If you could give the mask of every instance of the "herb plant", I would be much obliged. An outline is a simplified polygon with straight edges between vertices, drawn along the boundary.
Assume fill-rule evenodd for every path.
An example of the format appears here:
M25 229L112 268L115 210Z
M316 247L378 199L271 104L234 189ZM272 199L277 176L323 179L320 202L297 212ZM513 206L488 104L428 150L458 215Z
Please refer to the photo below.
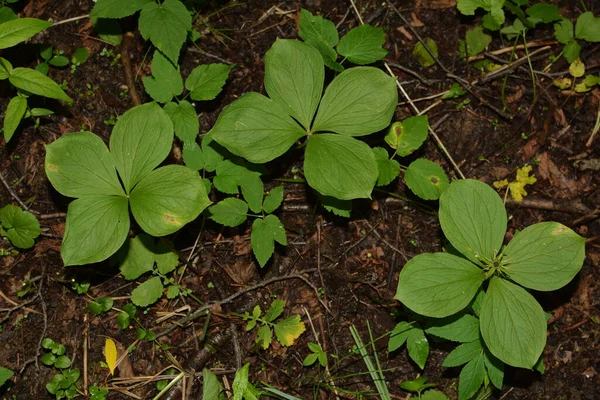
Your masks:
M35 215L16 206L10 204L0 209L0 236L4 236L8 238L13 246L24 249L31 248L34 244L34 240L41 234L40 225Z
M131 109L121 116L115 126L110 141L110 152L99 137L89 132L82 132L66 135L46 147L45 169L49 180L58 191L65 196L78 198L69 205L61 253L65 265L77 265L103 261L116 252L126 240L130 228L129 209L142 229L153 236L163 236L173 233L196 218L209 203L204 184L196 172L183 166L169 165L155 169L170 153L173 137L173 125L164 111L154 102Z
M251 314L247 312L241 317L247 322L246 331L250 331L259 325L256 342L259 347L265 350L271 345L273 338L273 330L278 342L283 346L291 346L294 342L305 330L305 326L299 315L295 314L278 322L275 322L283 313L285 306L285 301L281 300L276 300L271 303L269 310L263 315L260 306L255 306Z
M394 340L400 340L416 329L444 338L462 343L446 359L444 366L458 366L466 364L461 373L458 399L467 399L474 395L484 382L490 382L497 388L502 388L503 364L531 369L538 363L546 341L546 316L540 305L526 289L541 291L554 291L568 284L581 268L585 254L585 240L570 229L556 222L538 223L516 233L510 243L503 245L507 222L507 215L499 195L486 184L473 180L460 180L452 183L441 195L439 216L442 230L452 246L451 251L443 253L427 253L416 256L407 263L400 274L396 298L412 311L425 317L426 328L411 323L399 326L393 335L401 335Z
M46 337L42 342L42 347L50 351L41 357L42 363L47 366L52 366L60 370L60 373L54 375L46 385L48 392L53 395L58 400L65 398L69 400L78 396L77 388L76 386L80 376L80 369L71 369L71 362L68 356L65 355L66 350L65 346Z

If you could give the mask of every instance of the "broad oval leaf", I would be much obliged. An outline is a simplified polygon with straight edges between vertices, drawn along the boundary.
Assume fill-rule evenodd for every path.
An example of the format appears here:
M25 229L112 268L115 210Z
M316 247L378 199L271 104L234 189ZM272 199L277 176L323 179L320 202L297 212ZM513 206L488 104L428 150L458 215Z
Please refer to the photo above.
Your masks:
M385 35L383 29L379 27L376 27L366 24L354 28L342 37L337 48L338 52L352 63L362 65L373 63L385 57L388 52L382 47L385 42Z
M120 0L97 0L95 5L90 15L93 18L123 18L131 15L140 10L145 4L150 2L152 0L130 0L126 1Z
M165 236L178 230L186 224L192 221L210 204L204 184L197 172L181 165L170 165L156 169L139 182L132 192L130 198L131 210L136 220L143 230L153 236Z
M425 114L417 116L410 117L402 121L392 124L388 134L385 139L388 144L395 149L398 155L404 157L410 155L421 146L427 137L429 125L428 118Z
M372 190L378 177L378 169L373 152L367 144L348 136L331 134L318 134L309 137L304 159L304 173L309 185L323 195L334 197L341 200L348 200L358 198L370 198Z
M301 319L300 315L295 314L278 323L275 324L274 329L277 339L282 346L288 347L292 345L295 341L306 329L304 323Z
M492 277L481 308L480 321L481 333L490 352L504 363L516 367L531 369L537 362L544 348L546 341L546 322L543 310L534 297L522 288L504 279L497 277Z
M265 88L271 99L276 102L301 124L308 131L322 94L324 80L324 67L323 60L319 52L311 46L296 40L277 39L265 55Z
M173 126L169 117L156 103L148 103L131 109L120 117L114 127L110 140L110 150L126 192L130 193L134 186L164 160L170 152L173 138Z
M156 276L149 279L141 284L132 291L131 297L131 301L136 305L140 307L145 307L150 305L154 303L162 296L164 288L160 277Z
M79 198L84 196L103 195L125 195L118 178L112 157L102 139L90 132L78 132L63 136L52 143L46 146L45 170L48 178L56 190L64 196Z
M10 101L6 109L3 126L5 142L9 142L18 126L23 118L27 109L27 98L19 96L14 96Z
M439 218L443 232L452 245L470 260L478 264L484 264L489 263L495 258L502 246L507 224L506 212L500 196L488 185L479 181L467 179L453 182L441 195L440 200Z
M466 307L471 301L484 280L485 276L482 270L465 259L446 253L425 253L415 257L408 262L401 271L398 284L397 292L394 298L400 301L414 312L428 317L441 318L454 314Z
M204 64L194 68L187 78L185 83L186 89L190 91L190 97L194 100L213 100L221 91L223 86L228 78L229 72L233 65L228 65L217 63L211 64Z
M19 67L13 69L9 77L9 80L11 84L18 88L34 94L46 97L65 101L71 103L72 99L67 95L55 81L43 74L33 69Z
M347 70L338 75L327 88L321 102L311 132L326 131L340 133L353 136L359 136L371 134L387 127L392 119L397 104L398 96L394 78L387 75L381 70L371 67L355 67Z
M285 110L272 100L257 93L251 92L244 95L223 109L212 129L209 133L214 140L232 153L245 158L249 161L256 163L265 163L278 157L287 151L297 140L306 135L305 131L290 117L286 114Z
M440 165L432 161L425 159L417 159L410 164L405 173L404 177L407 185L416 195L426 200L437 200L441 195L449 186L449 181L446 174Z
M527 227L516 235L506 247L502 261L502 270L514 281L528 288L543 291L551 291L559 289L572 280L582 267L585 256L585 239L567 227L557 222L544 222Z
M47 28L53 25L51 22L33 18L21 18L8 21L0 24L0 49L3 49L11 47L28 39Z
M73 201L68 208L65 231L61 248L61 253L65 266L89 264L105 260L119 249L127 237L130 225L127 198L117 196L90 196Z

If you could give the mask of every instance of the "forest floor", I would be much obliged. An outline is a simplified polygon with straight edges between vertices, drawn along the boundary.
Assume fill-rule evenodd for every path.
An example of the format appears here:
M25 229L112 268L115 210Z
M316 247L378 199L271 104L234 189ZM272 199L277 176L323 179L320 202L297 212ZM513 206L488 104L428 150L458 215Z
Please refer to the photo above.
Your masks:
M40 125L25 124L8 145L0 142L0 171L15 196L0 184L0 207L20 199L40 215L42 234L32 249L0 257L0 364L16 372L8 388L0 389L0 398L25 400L52 398L44 386L57 371L38 362L45 336L65 345L74 366L85 372L85 390L94 383L111 388L109 399L127 399L126 389L140 399L153 398L158 392L152 378L174 362L197 370L209 366L231 385L235 370L250 362L250 380L258 385L267 384L303 399L354 398L373 395L375 387L360 356L351 352L354 344L349 327L355 325L364 342L384 336L374 344L391 394L396 400L409 398L399 383L423 375L451 398L457 399L459 370L440 367L450 348L446 342L430 342L431 355L423 371L416 367L404 348L388 354L386 335L406 314L394 297L400 269L411 257L426 252L441 251L444 240L436 214L437 204L413 197L400 178L370 199L356 202L351 219L338 218L322 209L305 185L285 183L285 200L279 215L286 228L289 246L280 246L266 268L258 268L250 250L249 224L227 230L207 220L190 223L174 239L181 258L191 266L180 282L204 303L215 303L209 319L203 317L163 334L179 319L200 306L189 297L163 299L138 315L140 324L161 336L155 341L136 341L136 324L125 330L118 329L115 310L95 317L88 308L89 300L109 296L117 309L127 302L136 282L127 282L109 263L65 269L59 253L69 199L56 193L44 174L45 146L66 133L88 130L108 140L115 119L133 106L119 54L130 57L136 88L144 103L151 100L144 92L141 77L150 74L149 46L136 29L136 18L126 18L121 26L135 35L126 49L99 41L88 18L50 28L10 57L32 68L39 62L39 43L49 44L69 55L83 45L91 51L88 61L74 70L51 68L49 75L75 100L72 106L41 99L39 104L56 111L55 115L42 118ZM436 103L436 98L416 102L420 110L434 105L427 113L431 124L465 176L489 183L514 177L517 168L530 164L537 179L521 204L508 200L509 234L540 221L559 221L587 239L584 268L570 284L558 292L535 294L551 317L544 355L546 374L508 368L503 389L493 394L494 399L600 399L600 213L600 136L586 146L598 115L599 88L583 94L563 93L552 84L552 76L565 76L570 66L562 59L553 64L549 75L536 74L535 92L527 63L500 78L473 85L466 97ZM215 100L196 104L202 135L212 127L223 107L246 92L264 92L264 55L277 37L298 38L298 13L302 7L333 21L342 34L360 23L349 0L268 1L249 0L201 6L197 27L204 36L182 52L182 76L199 64L218 62L236 64L222 93ZM461 16L451 0L402 1L398 5L409 26L380 1L356 1L363 20L386 31L387 61L413 101L444 92L458 77L472 83L483 74L458 54L459 41L479 20ZM264 309L275 298L287 301L285 314L300 314L308 329L290 348L275 344L267 351L257 349L255 332L245 332L243 320L231 313L245 313L259 303ZM92 0L34 0L20 4L19 15L58 21L90 13ZM105 337L111 337L126 347L136 344L118 378L112 378L102 365ZM423 68L410 53L418 40L414 32L438 43L440 65ZM548 65L548 57L562 51L549 29L532 32L529 43L550 43L531 64L536 72ZM423 157L440 163L452 178L457 174L431 137L413 158ZM303 367L309 342L319 343L330 356L328 372L316 365ZM302 160L294 155L273 165L271 179L291 176ZM581 53L590 73L600 71L600 44L586 44ZM496 35L488 50L497 62L507 62L512 46ZM574 18L582 12L580 1L561 2L561 14ZM402 94L394 119L399 120L414 115ZM87 280L92 283L87 295L78 295L71 284ZM5 110L10 94L8 85L0 85L0 109ZM204 335L215 344L213 353L206 353ZM168 162L181 162L176 147ZM0 238L0 248L11 250L10 243ZM368 139L382 140L383 132ZM526 56L522 49L515 50L518 57ZM504 83L506 107L501 102ZM241 296L223 302L237 292Z

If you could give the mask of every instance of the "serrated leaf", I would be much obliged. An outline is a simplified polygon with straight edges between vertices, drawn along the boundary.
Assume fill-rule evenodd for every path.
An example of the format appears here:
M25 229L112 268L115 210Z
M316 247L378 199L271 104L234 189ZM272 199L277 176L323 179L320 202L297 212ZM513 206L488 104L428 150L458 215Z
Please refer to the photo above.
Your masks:
M306 44L296 40L277 39L265 55L265 88L270 98L284 109L287 114L293 117L307 130L309 129L321 97L324 81L324 69L322 57L317 50Z
M488 47L492 40L491 36L483 32L482 26L478 26L472 29L466 31L465 40L467 48L467 53L468 57L472 57L484 51Z
M205 164L205 160L204 153L200 147L195 141L184 143L183 148L183 159L186 166L194 171L198 171L204 168Z
M162 296L163 292L163 287L162 282L160 277L152 277L146 281L141 284L132 291L131 297L131 301L136 305L141 307L145 307L154 303Z
M0 49L6 49L24 41L30 38L49 27L53 24L50 22L32 18L20 18L18 19L13 19L0 24Z
M61 254L65 266L88 264L105 260L119 249L127 237L130 225L127 199L123 197L111 196L91 196L78 199L69 204L66 223L61 250Z
M178 230L186 224L192 221L210 204L204 183L196 171L180 165L168 165L155 170L140 181L131 193L130 198L131 212L142 229L153 236L165 236Z
M152 77L143 77L142 79L146 92L156 101L162 103L170 102L173 97L181 94L183 90L183 82L178 68L159 51L154 51L151 67L152 73Z
M315 132L333 132L353 136L361 136L371 134L387 127L390 123L397 105L398 97L395 79L389 76L379 69L371 67L356 67L347 70L338 75L327 88L321 102L311 130Z
M333 22L326 19L321 16L315 16L309 11L301 8L299 20L299 30L298 34L305 42L320 41L331 47L333 47L337 45L339 38L337 30Z
M131 15L140 10L145 4L150 2L152 0L130 0L126 1L118 0L97 0L95 5L89 17L106 18L123 18Z
M571 41L574 37L574 29L573 24L570 20L566 18L562 18L558 22L554 24L554 35L557 40L562 44L566 44Z
M400 274L397 292L394 298L399 300L414 312L430 317L441 318L451 315L465 308L471 301L485 278L484 272L465 259L446 253L424 253L413 258L405 265Z
M263 325L258 329L257 333L257 337L256 341L259 346L264 350L265 350L270 346L272 342L272 338L273 334L270 327L267 325Z
M218 400L223 388L217 376L213 372L206 368L202 369L202 380L203 384L202 393L202 400Z
M271 304L269 309L265 315L264 315L263 319L268 322L272 322L276 319L283 313L285 306L285 301L281 300L274 300Z
M147 3L142 7L139 19L139 30L145 40L150 40L155 47L162 52L175 64L177 64L180 50L186 39L188 31L192 29L192 23L191 16L184 4L178 0L165 0L161 5L154 2Z
M423 40L425 43L425 45L421 42L416 43L413 49L412 54L423 67L427 67L431 66L435 64L435 60L427 50L424 46L426 45L436 58L439 56L437 43L432 39L427 37Z
M278 323L274 325L274 329L276 337L279 343L284 346L287 347L291 346L298 337L304 332L306 328L299 315L293 315Z
M378 169L378 176L376 186L383 186L387 185L397 178L400 172L400 165L396 160L390 159L387 150L383 148L377 147L372 149L374 154Z
M396 149L396 152L399 156L404 157L410 155L422 145L427 138L429 125L427 116L423 115L408 118L400 122L395 122L390 128L385 138L386 142L393 148Z
M476 393L483 383L485 376L484 357L482 352L479 356L468 362L466 366L462 370L459 377L459 400L468 400Z
M504 363L491 354L489 350L485 349L484 354L484 361L488 376L493 385L497 388L501 390L503 385L504 375Z
M528 288L543 291L551 291L559 289L569 283L582 267L585 256L585 239L567 227L557 222L545 222L530 226L519 232L507 246L501 263L503 271L514 281Z
M445 235L453 246L466 257L477 264L483 264L494 259L500 250L503 242L507 224L506 212L502 200L495 190L483 182L467 179L453 182L442 194L440 200L439 220Z
M600 42L600 18L594 16L594 15L591 11L587 11L580 15L577 20L575 28L575 37L589 42Z
M1 387L15 374L10 369L0 366L0 387Z
M146 234L142 233L133 238L128 239L117 254L120 262L120 270L124 278L128 280L136 279L145 273L152 271L155 262L153 252L154 244L152 238Z
M407 347L408 353L410 357L419 367L419 368L424 369L425 364L427 360L429 353L429 344L427 339L422 329L413 329L409 331L407 342Z
M199 132L199 121L195 109L192 104L182 99L179 104L171 102L164 105L164 110L171 120L173 124L174 130L177 137L184 142L184 147L190 143L194 143Z
M21 121L25 115L25 113L27 110L27 98L19 96L14 96L10 101L7 106L4 118L3 127L4 134L4 138L7 143L9 142Z
M283 245L287 244L285 233L285 230L279 219L273 215L268 215L263 219L258 218L253 222L251 236L251 243L253 252L258 261L260 266L263 267L271 257L274 251L274 240Z
M305 154L304 171L308 184L322 195L334 197L341 200L348 200L358 198L369 198L378 176L377 164L373 153L368 145L349 136L332 134L320 134L310 136Z
M255 213L259 213L262 211L262 207L264 192L264 186L262 181L260 177L257 173L248 171L244 173L243 178L240 185L242 194L250 209Z
M156 103L148 103L129 110L120 116L113 129L110 141L110 150L121 179L128 195L133 188L137 184L165 159L171 150L173 137L173 126L169 117Z
M426 200L437 200L449 186L449 181L442 167L438 164L432 161L425 159L417 159L411 163L405 172L405 180L408 187L418 196Z
M434 321L434 325L425 330L427 333L438 337L457 342L470 342L479 339L479 320L475 317L469 314L465 314L457 317L456 316L443 320L438 320Z
M352 63L360 65L364 65L373 63L382 59L387 55L387 51L381 47L385 42L385 35L382 28L365 25L361 25L354 28L341 38L337 48L338 52Z
M505 363L515 367L530 368L534 366L542 352L546 342L546 323L543 310L534 298L522 288L501 278L492 277L482 305L480 320L481 333L490 352Z
M263 211L267 213L271 213L275 211L281 204L283 200L284 196L284 186L278 186L273 188L268 192L264 198L262 207Z
M563 49L563 55L567 61L567 62L571 63L573 62L580 57L581 47L577 41L570 41Z
M56 190L65 196L77 198L87 196L103 195L124 196L124 192L118 178L112 157L102 139L90 132L79 132L63 136L46 146L45 171L48 178Z
M477 340L460 344L454 350L450 352L444 360L442 366L447 367L456 367L465 364L478 357L483 354L483 348L478 337Z
M432 383L426 383L428 378L421 376L414 379L401 382L399 386L404 390L411 392L420 392L429 387L434 387L437 385Z
M72 99L63 91L59 85L50 78L43 74L33 69L17 67L13 69L9 77L10 83L16 87L31 93L49 98L60 100L70 103L72 103Z
M210 218L219 224L230 227L234 227L239 225L247 219L248 209L247 203L237 198L229 197L209 208Z
M118 354L115 342L110 338L106 338L105 341L104 353L105 357L105 361L108 366L111 375L113 375L117 365Z
M543 3L539 3L531 6L526 9L526 14L537 22L538 21L542 23L550 23L561 19L559 12L558 6L553 4Z
M265 163L278 157L287 151L297 140L306 135L305 131L279 106L272 100L257 93L249 92L223 109L209 135L218 143L234 154L242 157L254 163Z
M168 285L166 296L169 299L173 299L177 297L179 295L180 291L179 286L175 285L170 285L169 287Z
M194 100L200 101L213 100L221 91L228 77L230 69L234 66L217 63L212 64L204 64L194 68L186 80L185 85L186 89L190 91L190 97Z

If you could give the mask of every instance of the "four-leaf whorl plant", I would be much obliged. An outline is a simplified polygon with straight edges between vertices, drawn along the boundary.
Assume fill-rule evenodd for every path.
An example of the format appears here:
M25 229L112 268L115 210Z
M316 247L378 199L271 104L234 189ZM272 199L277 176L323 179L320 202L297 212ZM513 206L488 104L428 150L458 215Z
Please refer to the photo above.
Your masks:
M210 204L204 184L196 171L177 165L169 165L154 169L170 154L173 138L173 126L167 114L154 102L130 109L120 117L113 130L110 142L110 152L99 137L89 132L72 133L62 137L46 147L45 169L48 178L57 191L66 196L78 198L69 205L61 253L65 265L77 265L103 261L117 251L127 238L130 225L129 208L141 229L154 236L164 236L174 232L193 220Z
M506 364L517 367L532 368L539 359L546 342L546 320L542 308L526 288L541 291L553 291L568 284L581 268L585 255L585 240L570 229L560 223L546 222L532 225L517 233L507 246L503 246L507 223L507 215L500 197L492 188L481 182L473 180L460 180L452 183L441 195L439 217L444 234L451 244L463 257L448 253L422 254L410 260L401 271L396 297L411 310L426 317L443 318L458 314L473 302L478 303L479 316L481 336L490 352Z
M376 132L388 126L397 104L397 91L394 79L375 67L356 67L345 70L334 79L322 97L324 82L324 63L321 54L314 48L300 41L278 39L265 56L265 88L270 98L254 92L247 93L224 109L209 135L217 142L233 153L255 163L265 163L282 155L299 139L306 138L306 148L304 160L304 173L309 185L323 195L345 200L357 198L369 198L378 177L378 169L375 157L368 145L354 138Z

